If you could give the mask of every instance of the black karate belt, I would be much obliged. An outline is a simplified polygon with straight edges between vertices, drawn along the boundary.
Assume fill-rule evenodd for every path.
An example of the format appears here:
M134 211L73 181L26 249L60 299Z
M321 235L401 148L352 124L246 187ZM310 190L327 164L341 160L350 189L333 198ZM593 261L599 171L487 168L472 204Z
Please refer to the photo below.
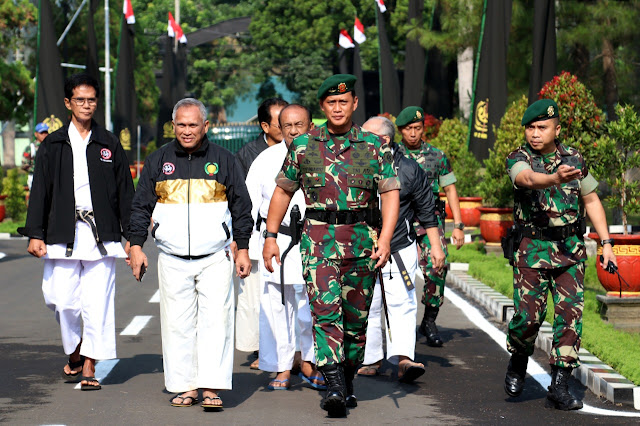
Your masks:
M97 247L99 251L102 256L106 256L107 252L103 244L98 235L97 228L95 222L93 211L85 210L76 210L75 218L77 221L81 221L89 225L93 234ZM73 250L73 242L67 244L66 252L65 253L65 257L71 257Z
M396 252L391 255L396 262L399 271L400 271L402 279L405 285L407 292L411 291L415 288L413 284L405 266L399 253L400 252Z
M518 226L523 237L527 237L533 239L551 241L562 241L574 235L581 235L581 222L558 227L548 227L542 228L531 226Z
M361 222L365 222L373 228L379 228L381 224L381 212L377 209L366 209L337 211L333 211L314 209L306 209L305 216L307 219L311 219L333 225L349 225Z
M202 258L208 257L214 254L215 253L208 253L210 254L198 255L194 256L186 255L178 255L172 254L172 256L177 257L184 260L193 260L204 259ZM227 255L228 257L228 252Z

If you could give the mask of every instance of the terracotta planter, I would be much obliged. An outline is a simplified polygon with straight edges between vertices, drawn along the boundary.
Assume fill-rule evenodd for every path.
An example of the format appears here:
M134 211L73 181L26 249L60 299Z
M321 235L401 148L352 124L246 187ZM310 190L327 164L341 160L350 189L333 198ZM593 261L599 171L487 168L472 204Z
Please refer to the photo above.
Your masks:
M622 282L622 297L640 297L640 233L627 235L619 234L609 234L614 241L614 245L613 249L618 264L619 272L631 287L629 288ZM607 296L619 297L620 293L620 283L617 274L610 274L603 270L600 264L599 257L602 253L602 249L597 233L591 233L587 236L598 242L598 260L596 263L596 269L599 280L603 286L608 291Z
M4 201L7 197L7 195L0 195L0 221L1 223L4 219L6 214L5 202Z
M130 165L129 167L132 178L133 179L135 179L137 175L137 169L135 165Z
M479 209L482 205L482 197L460 197L459 199L460 203L461 217L464 224L469 227L475 227L479 226L480 222L481 213Z
M502 237L506 236L506 232L513 224L513 217L512 208L492 207L478 207L480 214L480 230L482 238L488 243L500 243Z

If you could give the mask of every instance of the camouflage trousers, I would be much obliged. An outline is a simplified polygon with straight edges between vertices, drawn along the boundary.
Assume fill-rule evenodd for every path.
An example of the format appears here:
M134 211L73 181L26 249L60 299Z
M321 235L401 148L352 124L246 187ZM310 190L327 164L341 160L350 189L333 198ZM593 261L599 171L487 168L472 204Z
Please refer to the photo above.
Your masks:
M313 321L314 343L316 362L319 367L329 364L343 363L348 366L356 366L363 361L366 338L367 321L376 279L374 269L376 262L368 257L343 259L327 259L302 254L303 274L307 285L307 289Z
M426 234L418 237L418 254L419 266L424 278L424 285L423 294L421 300L426 307L439 308L443 303L445 283L448 267L448 261L446 267L438 271L434 270L430 256L431 245L428 237ZM438 228L441 245L446 256L448 256L447 247L444 230L444 223L439 219L439 224Z
M555 317L553 327L553 338L549 364L561 367L575 367L579 366L578 353L580 346L582 330L582 313L584 305L583 280L585 267L584 262L569 266L555 269L514 268L514 297L515 313L508 327L507 345L509 352L529 355L533 354L535 341L540 327L546 315L547 305L547 296L550 289L552 294L555 308Z

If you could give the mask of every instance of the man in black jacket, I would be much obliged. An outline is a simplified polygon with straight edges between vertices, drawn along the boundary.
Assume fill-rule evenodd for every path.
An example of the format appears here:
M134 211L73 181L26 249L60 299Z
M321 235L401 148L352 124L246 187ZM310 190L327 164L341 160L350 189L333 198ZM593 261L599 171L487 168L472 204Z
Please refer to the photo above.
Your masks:
M165 384L167 391L179 393L171 399L171 406L188 407L198 402L198 389L202 390L204 408L222 409L219 390L231 389L233 365L234 298L230 252L234 252L235 270L240 278L246 277L252 267L248 256L248 244L253 225L251 217L251 203L240 164L229 151L209 141L206 136L209 124L204 105L196 99L188 98L178 101L173 110L173 123L176 139L160 148L146 159L133 202L130 227L131 265L135 278L141 279L141 266L149 264L142 248L147 237L149 224L153 215L152 235L160 251L158 258L161 324Z
M399 216L391 242L391 260L382 270L390 326L387 330L387 359L392 363L398 365L398 377L401 382L411 383L425 372L424 365L413 361L415 349L417 301L415 291L415 277L418 266L416 235L411 222L415 216L426 229L429 239L434 243L439 241L434 197L426 174L416 162L405 157L393 140L395 131L393 123L389 119L382 117L372 117L361 128L376 134L388 142L394 156L394 162L401 185ZM382 297L379 279L374 289L373 301L369 313L364 363L363 367L358 371L358 375L375 375L382 362L383 355L381 321ZM435 267L440 268L444 266L445 254L438 244L434 244L430 254Z
M131 202L134 190L127 158L117 137L97 124L92 118L96 110L99 94L98 81L86 74L75 74L65 82L65 104L72 114L70 122L46 138L38 149L26 223L18 232L30 238L28 252L36 257L45 259L43 284L42 288L47 306L56 312L56 318L60 323L63 346L69 360L62 373L67 381L81 381L81 390L97 390L102 387L95 377L95 359L116 359L114 318L115 258L125 258L128 246L123 250L120 240L123 235L127 238Z

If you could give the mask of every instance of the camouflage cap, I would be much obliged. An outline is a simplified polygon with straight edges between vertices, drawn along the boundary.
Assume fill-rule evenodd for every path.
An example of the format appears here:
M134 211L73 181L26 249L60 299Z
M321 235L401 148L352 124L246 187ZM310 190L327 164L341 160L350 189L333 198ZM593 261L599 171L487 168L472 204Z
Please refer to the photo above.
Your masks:
M424 110L420 107L415 106L411 106L402 110L398 115L396 119L396 126L400 127L416 122L424 120Z
M340 95L354 91L355 84L357 79L354 75L348 74L337 74L328 78L323 82L318 90L317 98L322 99L327 96Z
M535 102L529 106L523 115L521 123L524 126L536 121L541 121L553 118L559 117L559 110L555 101L551 99L542 99Z

